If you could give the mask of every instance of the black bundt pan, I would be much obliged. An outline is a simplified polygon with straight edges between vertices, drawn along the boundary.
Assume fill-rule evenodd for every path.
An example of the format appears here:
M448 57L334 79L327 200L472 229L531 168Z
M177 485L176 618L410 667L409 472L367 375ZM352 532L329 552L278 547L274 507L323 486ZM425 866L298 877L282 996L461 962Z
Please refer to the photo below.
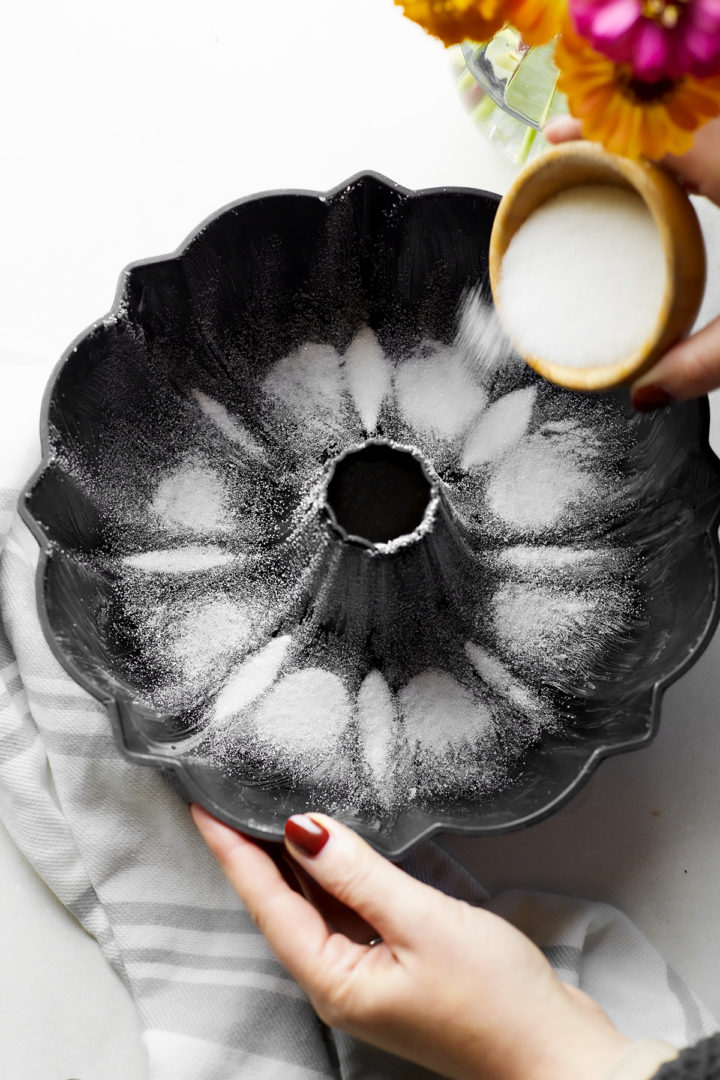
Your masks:
M195 317L213 323L215 342L234 340L251 359L270 349L275 357L307 340L332 340L339 323L356 324L363 319L392 342L393 328L414 320L428 334L447 339L460 295L486 278L487 251L498 196L466 188L410 192L373 173L355 176L330 193L273 192L244 199L214 214L171 256L134 263L123 273L111 313L80 335L64 354L45 394L41 422L43 462L20 499L20 512L39 542L38 605L43 628L53 652L69 675L107 708L120 751L131 761L165 770L185 797L256 838L279 840L288 814L305 809L288 791L236 779L189 756L168 737L163 718L144 705L112 668L98 628L106 600L84 556L103 546L105 524L85 489L64 465L78 446L92 456L119 373L138 365L137 349L147 349L148 379L161 369L163 344L193 331ZM710 639L718 618L718 549L716 525L720 503L720 470L709 446L709 407L706 399L679 406L652 420L655 438L682 449L684 462L668 501L678 507L671 567L665 566L658 587L667 592L665 640L660 656L630 658L627 677L608 709L612 722L590 725L582 738L567 742L548 734L524 759L513 784L479 804L455 804L438 813L413 805L386 824L347 812L344 819L386 855L396 858L438 831L471 834L500 833L538 821L566 803L605 756L648 744L657 730L663 690L692 664ZM649 507L646 533L651 539L657 524Z

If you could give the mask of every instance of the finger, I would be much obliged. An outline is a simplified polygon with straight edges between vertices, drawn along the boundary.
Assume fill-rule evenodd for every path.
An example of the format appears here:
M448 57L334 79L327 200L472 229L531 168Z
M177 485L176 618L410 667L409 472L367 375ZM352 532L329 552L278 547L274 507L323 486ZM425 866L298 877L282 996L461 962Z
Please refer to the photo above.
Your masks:
M293 863L288 857L283 844L277 841L262 841L252 837L252 843L266 854L274 863L288 886L296 892L302 892L300 882Z
M391 947L416 944L425 926L426 912L432 908L431 896L438 903L436 891L418 882L377 853L352 830L321 814L308 815L296 815L286 823L285 842L294 859L325 891L355 912L379 933ZM307 845L304 850L299 845L307 832Z
M331 931L342 934L351 941L360 944L367 944L379 936L376 929L349 907L331 895L324 889L287 853L286 858L304 896L320 913Z
M687 166L682 159L667 155L661 163L665 169L672 177L679 186L689 195L700 194L697 178L692 169Z
M707 122L696 131L691 149L683 155L669 155L664 158L662 163L688 191L702 194L720 205L720 117Z
M311 990L313 974L317 969L330 933L321 915L304 897L290 888L270 856L253 842L228 826L218 821L199 806L191 806L192 818L208 846L219 862L232 886L245 904L253 920L265 936L278 959L305 988Z
M562 143L566 141L577 140L582 137L582 125L580 121L571 116L567 115L557 117L549 121L542 127L542 133L548 141L554 144Z
M702 395L720 386L720 315L701 330L677 344L655 365L631 386L633 405L639 411L649 411L653 408Z

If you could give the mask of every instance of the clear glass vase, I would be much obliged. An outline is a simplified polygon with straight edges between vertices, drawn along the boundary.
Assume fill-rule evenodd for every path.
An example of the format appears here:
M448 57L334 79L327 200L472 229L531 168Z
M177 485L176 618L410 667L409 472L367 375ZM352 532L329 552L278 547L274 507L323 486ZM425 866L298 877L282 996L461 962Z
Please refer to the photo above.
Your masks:
M474 120L515 162L525 163L548 145L541 133L542 125L551 117L567 111L566 99L557 89L558 71L553 61L554 42L534 47L527 46L514 28L506 26L486 43L466 42L452 50L454 63L458 77L458 89Z

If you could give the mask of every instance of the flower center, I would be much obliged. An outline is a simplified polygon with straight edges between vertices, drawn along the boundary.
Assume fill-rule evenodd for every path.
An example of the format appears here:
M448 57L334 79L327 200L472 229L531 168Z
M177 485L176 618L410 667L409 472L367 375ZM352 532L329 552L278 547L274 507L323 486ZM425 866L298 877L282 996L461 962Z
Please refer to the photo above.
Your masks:
M422 522L431 500L433 489L422 463L410 449L379 441L370 441L358 448L349 450L335 461L327 488L326 507L331 521L341 532L344 539L352 539L369 545L386 542L413 533Z
M641 79L634 75L632 69L627 65L623 65L618 72L618 86L622 94L634 105L664 104L676 91L681 80L668 77L664 77L655 81L648 81Z
M668 29L673 29L677 24L689 0L673 0L673 2L666 2L666 0L644 0L642 8L643 16L656 22Z

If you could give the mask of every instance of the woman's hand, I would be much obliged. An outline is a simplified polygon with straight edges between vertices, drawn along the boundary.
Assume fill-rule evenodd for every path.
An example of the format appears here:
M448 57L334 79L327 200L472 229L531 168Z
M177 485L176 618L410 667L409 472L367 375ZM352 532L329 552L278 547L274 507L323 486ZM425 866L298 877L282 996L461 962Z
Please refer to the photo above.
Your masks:
M320 814L294 816L286 825L285 848L304 879L315 883L314 904L289 886L268 852L197 807L192 807L194 821L277 957L305 990L322 1021L455 1080L594 1080L601 1077L629 1044L591 998L561 982L538 948L504 920L423 885L376 853L351 830ZM352 934L340 932L335 912L355 913L351 918ZM321 900L323 894L332 900L335 913ZM378 934L383 940L369 944Z
M668 351L657 363L631 386L633 406L639 411L651 411L678 401L696 397L720 387L720 316L696 333L681 341ZM689 192L705 196L720 206L720 117L706 123L697 130L692 148L684 155L666 157L661 163ZM557 118L545 126L544 133L549 141L556 144L581 137L581 122L567 116Z

